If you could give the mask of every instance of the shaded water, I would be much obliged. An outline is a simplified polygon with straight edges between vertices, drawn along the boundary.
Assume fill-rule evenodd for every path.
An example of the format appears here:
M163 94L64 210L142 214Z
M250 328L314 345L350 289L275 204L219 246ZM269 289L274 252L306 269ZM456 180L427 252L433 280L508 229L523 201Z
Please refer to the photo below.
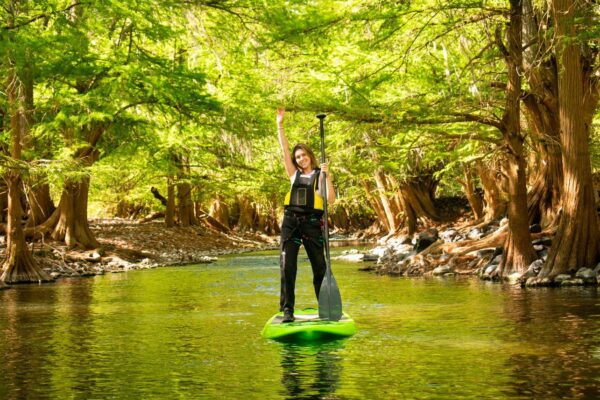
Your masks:
M357 265L334 262L334 271L343 296L345 309L357 322L358 334L349 339L311 346L283 344L262 339L259 334L265 321L278 309L278 255L271 251L224 258L214 264L129 272L86 279L70 279L47 285L20 286L0 293L0 398L72 398L83 399L128 398L160 399L177 398L279 399L288 398L369 399L414 398L592 398L600 394L600 301L597 288L584 288L523 290L472 280L403 279L383 277L357 271ZM297 298L297 307L314 306L309 266L301 259Z

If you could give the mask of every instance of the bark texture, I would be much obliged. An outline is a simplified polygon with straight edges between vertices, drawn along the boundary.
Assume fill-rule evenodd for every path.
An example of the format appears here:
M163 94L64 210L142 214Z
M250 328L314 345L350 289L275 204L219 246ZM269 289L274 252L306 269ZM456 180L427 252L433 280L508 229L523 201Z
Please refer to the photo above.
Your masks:
M526 162L524 154L524 138L521 132L520 122L521 73L523 64L522 49L522 5L521 0L510 0L510 18L507 33L508 48L504 49L499 37L498 44L505 57L508 74L505 111L502 120L503 139L507 150L507 185L509 198L508 205L508 220L509 227L507 240L504 245L504 255L501 263L497 271L498 277L505 278L514 273L524 273L528 267L537 257L531 242L527 213Z
M473 168L469 166L465 166L464 171L464 178L459 180L459 182L463 188L468 201L474 216L474 220L479 220L483 218L483 201L481 197L476 193L476 188L474 180Z
M49 281L50 277L37 265L27 247L23 228L21 224L23 212L21 204L22 182L20 167L18 163L21 159L22 147L22 140L28 127L25 114L25 97L24 88L21 84L15 66L10 66L6 90L10 120L10 127L12 167L5 177L8 189L8 211L6 237L6 258L2 266L2 273L0 280L7 283Z
M71 247L77 247L85 249L92 249L100 247L99 243L95 238L89 227L87 215L89 186L90 177L85 177L78 181L66 180L58 207L59 215L58 222L51 235L54 240L61 241Z
M594 267L598 258L598 220L595 206L591 168L591 161L588 143L590 126L586 122L586 111L591 108L589 102L598 101L589 95L591 81L584 70L582 63L582 45L576 41L577 26L574 22L575 15L583 15L582 3L570 0L553 0L551 9L559 41L557 49L557 57L559 69L558 82L560 133L564 181L563 185L562 210L557 230L547 260L538 277L551 279L562 273L572 272L583 267Z
M209 209L209 215L223 225L229 228L229 208L224 201L222 196L218 195L213 201Z
M484 204L483 210L485 223L496 220L503 216L506 212L507 205L504 194L505 181L503 176L500 171L497 170L496 166L484 165L484 163L479 160L476 164L476 169L482 185L483 190Z

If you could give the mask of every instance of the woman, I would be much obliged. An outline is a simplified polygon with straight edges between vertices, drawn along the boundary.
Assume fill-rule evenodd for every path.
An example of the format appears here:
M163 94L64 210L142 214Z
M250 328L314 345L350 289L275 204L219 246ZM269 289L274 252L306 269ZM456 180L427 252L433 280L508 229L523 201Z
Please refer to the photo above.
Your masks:
M291 188L285 199L285 208L281 236L281 253L280 260L281 282L280 311L283 311L283 322L294 322L295 285L299 247L303 244L312 266L314 291L318 299L320 289L326 270L326 265L324 253L324 244L321 219L323 214L323 190L325 183L324 174L327 178L327 203L332 204L335 200L335 194L331 177L329 173L328 164L324 163L319 167L314 154L310 148L303 144L295 145L291 154L283 126L285 109L277 109L277 122L279 143L283 153L284 166L291 183Z

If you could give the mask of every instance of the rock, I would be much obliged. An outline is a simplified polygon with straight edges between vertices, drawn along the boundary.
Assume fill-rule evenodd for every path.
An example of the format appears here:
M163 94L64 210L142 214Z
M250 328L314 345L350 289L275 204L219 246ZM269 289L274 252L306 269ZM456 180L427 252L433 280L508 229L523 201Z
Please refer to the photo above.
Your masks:
M379 256L372 254L368 254L368 253L366 254L362 254L364 255L363 260L364 261L372 262L373 261L378 261Z
M435 228L430 228L425 231L421 232L418 236L415 244L414 249L417 253L419 253L437 241L439 237L438 232Z
M468 234L467 235L468 239L472 240L476 240L480 239L483 235L483 234L479 229L475 228L475 229L470 230Z
M454 229L450 229L443 232L439 235L442 240L447 243L448 242L452 242L454 238L458 235L458 231Z
M495 264L499 265L502 262L503 256L504 255L500 254L496 256L490 261L490 264Z
M534 224L529 227L529 231L532 233L538 233L542 232L542 229L540 225L538 224Z
M490 254L492 254L497 250L494 248L485 248L487 249L483 249L476 251L476 257L481 258L482 258Z
M458 242L463 241L467 239L466 236L462 235L458 235L454 238L453 242Z
M538 282L537 283L537 278L533 277L528 277L525 283L525 286L530 287L537 286Z
M523 275L521 273L517 272L515 272L507 277L507 279L510 284L514 284L519 283Z
M359 251L356 249L349 249L351 250L346 250L341 253L345 255L348 254L359 254Z
M500 264L490 264L485 268L484 273L484 275L489 277L490 276L495 272L499 265Z
M407 254L413 251L413 246L408 244L400 244L392 249L393 254L394 253Z
M532 244L535 245L542 245L546 247L550 247L552 243L552 241L550 238L544 237L545 238L540 238L532 241Z
M94 251L94 252L88 254L85 260L91 262L100 262L102 257L99 253Z
M541 251L545 249L546 248L542 245L538 245L540 244L536 245L533 245L534 250L537 252L537 251Z
M373 271L377 269L376 267L372 265L367 265L369 266L366 266L358 268L359 271Z
M584 280L580 278L573 278L571 279L566 279L561 281L560 284L562 286L580 286L584 285Z
M364 258L365 254L345 254L347 255L342 255L334 257L332 259L339 260L350 262L362 262Z
M578 278L582 279L586 283L596 283L597 281L597 274L592 269L588 268L582 268L577 271L577 272L575 276Z
M446 261L451 259L452 257L452 255L445 253L444 253L439 257L439 261Z
M571 275L565 274L560 274L555 277L554 280L556 283L560 283L563 281L571 279Z
M412 238L406 235L402 236L401 235L399 242L401 244L409 245L413 244L412 242Z
M370 253L376 255L380 258L384 257L386 254L386 253L390 254L392 253L392 249L387 247L381 246L379 246L375 248L370 250Z
M452 270L450 266L446 265L443 265L436 267L432 272L433 275L442 275L447 274L452 272Z
M544 260L537 260L533 261L529 266L527 270L522 277L527 278L534 277L538 275L542 268L544 264Z
M211 263L216 261L219 259L216 257L203 256L196 262L201 263Z

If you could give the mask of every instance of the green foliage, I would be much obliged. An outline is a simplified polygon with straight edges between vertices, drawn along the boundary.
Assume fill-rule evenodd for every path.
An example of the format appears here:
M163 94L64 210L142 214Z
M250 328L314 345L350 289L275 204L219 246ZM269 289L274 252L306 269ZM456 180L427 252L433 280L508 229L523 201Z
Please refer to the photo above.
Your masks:
M6 77L9 68L17 68L21 81L33 80L35 110L25 157L36 170L43 170L57 189L65 178L92 174L91 198L108 213L120 200L159 206L148 190L153 185L165 193L168 176L195 184L194 198L207 206L217 194L229 201L245 195L262 204L280 203L289 186L281 160L275 130L275 108L286 107L286 130L291 144L303 142L320 151L316 112L326 112L326 150L342 203L365 202L361 179L370 179L379 167L401 180L432 172L450 192L457 191L456 177L461 175L463 166L497 151L500 133L489 121L499 121L504 103L505 66L495 43L494 31L505 26L508 6L504 1L357 1L194 1L90 1L76 5L60 0L10 3L20 7L0 9L0 73ZM4 150L8 148L9 124L5 92L1 91L0 136ZM92 166L76 158L90 144L97 153L98 163ZM591 25L582 41L597 38L597 28ZM100 127L103 131L98 142L90 143L91 134ZM181 165L173 160L183 157L190 168L181 175ZM534 7L545 8L544 2L535 2Z

